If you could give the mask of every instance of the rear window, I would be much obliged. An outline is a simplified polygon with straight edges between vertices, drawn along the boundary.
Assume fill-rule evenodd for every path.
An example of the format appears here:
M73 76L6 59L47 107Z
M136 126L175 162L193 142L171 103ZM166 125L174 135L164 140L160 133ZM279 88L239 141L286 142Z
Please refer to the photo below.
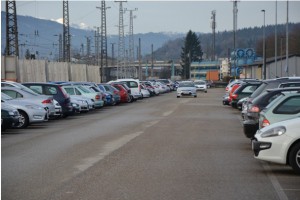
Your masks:
M288 98L284 101L278 106L274 109L273 113L278 114L296 114L300 112L300 96L293 96L289 98Z
M126 85L130 88L138 88L138 83L134 81L125 81Z

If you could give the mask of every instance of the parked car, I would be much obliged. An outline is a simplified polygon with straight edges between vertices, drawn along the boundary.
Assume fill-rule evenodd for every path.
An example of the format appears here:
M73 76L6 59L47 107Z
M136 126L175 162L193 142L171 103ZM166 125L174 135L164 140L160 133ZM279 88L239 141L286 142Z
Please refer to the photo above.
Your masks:
M247 106L243 105L242 115L243 121L243 129L245 136L249 138L253 138L256 132L259 128L259 118L260 114L259 113L271 102L283 92L298 92L300 91L300 87L296 88L281 88L269 89L267 90L247 104Z
M111 81L107 83L117 82L121 82L126 83L126 85L130 88L131 92L132 97L133 95L134 100L141 99L142 97L140 84L138 79L118 79L115 81Z
M276 122L286 120L291 118L300 117L300 93L290 93L282 92L282 94L280 95L270 103L260 112L259 123L259 128L262 128Z
M101 108L104 106L104 102L102 99L101 93L93 91L82 85L79 85L75 84L75 85L71 83L64 83L66 84L62 84L62 87L65 92L69 95L76 95L85 97L91 99L94 103L94 107L97 108Z
M196 80L195 82L194 80L194 83L196 87L197 91L202 91L206 93L207 93L207 86L205 81L200 80Z
M196 98L197 96L196 88L193 82L191 81L183 81L181 82L180 82L178 87L177 90L177 98L179 98L183 96L192 96Z
M90 107L88 101L80 96L74 95L70 95L71 101L72 106L74 110L74 112L80 113L84 112L88 112L90 109ZM94 104L94 103L93 101L93 105L90 106L93 106Z
M142 84L140 84L142 96L142 98L149 98L150 97L150 93L146 87Z
M43 107L42 107L38 104L36 104L31 101L26 100L22 99L14 99L7 95L3 93L1 93L1 102L9 105L15 107L18 111L20 115L20 118L19 123L14 126L14 127L19 128L25 128L29 125L33 123L40 123L48 120L49 116L48 115L48 111Z
M38 82L28 82L26 83L21 83L25 86L29 88L35 92L39 94L50 95L59 103L62 109L62 114L64 118L69 116L73 114L73 108L71 104L70 97L62 88L63 87L59 84L50 83Z
M111 85L117 89L119 90L120 100L121 103L128 103L133 101L133 99L128 92L128 91L124 86L124 84L118 83L112 83Z
M160 82L166 85L170 88L171 91L175 91L176 90L174 82L169 79L157 79L156 82Z
M285 77L281 78L271 79L263 80L261 85L250 95L248 99L245 103L246 105L250 102L256 97L260 95L262 93L268 89L271 89L280 87L281 84L290 82L294 83L296 82L300 82L300 77Z
M114 99L115 103L116 104L120 103L121 99L120 93L119 90L110 84L102 83L98 84L97 85L101 91L106 92L112 95Z
M291 166L296 173L300 174L300 117L295 118L291 119L274 123L268 126L257 131L254 140L252 140L252 150L253 148L255 158L262 160Z
M215 87L215 83L211 80L205 80L207 87L208 88Z
M237 104L240 99L250 96L262 83L260 82L244 82L240 84L240 85L233 93L230 97L231 97L231 106L234 108L238 108ZM240 107L239 109L241 109Z
M20 121L21 116L16 108L5 103L1 102L1 131L5 131L6 129L11 128L17 125Z
M53 101L53 97L51 96L44 95L38 94L34 92L27 88L26 90L20 88L14 87L2 87L1 90L1 92L9 96L14 99L25 99L33 103L37 104L42 107L46 109L48 113L49 117L53 117L56 115L55 110L55 106Z

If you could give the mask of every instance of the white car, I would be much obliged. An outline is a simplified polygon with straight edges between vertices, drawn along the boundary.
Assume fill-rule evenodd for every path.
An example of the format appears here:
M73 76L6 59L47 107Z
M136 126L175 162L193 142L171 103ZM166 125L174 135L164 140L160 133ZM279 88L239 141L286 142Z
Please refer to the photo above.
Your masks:
M181 82L180 82L178 87L177 90L177 98L180 98L182 96L192 96L196 98L197 97L197 93L195 85L192 81L183 81Z
M293 168L295 172L300 174L300 116L295 118L278 122L270 125L257 131L254 140L252 140L252 150L253 148L255 158L267 161L276 163L289 165Z
M207 93L207 85L205 81L200 80L196 80L195 82L194 80L194 83L196 87L197 91L202 91L206 93Z

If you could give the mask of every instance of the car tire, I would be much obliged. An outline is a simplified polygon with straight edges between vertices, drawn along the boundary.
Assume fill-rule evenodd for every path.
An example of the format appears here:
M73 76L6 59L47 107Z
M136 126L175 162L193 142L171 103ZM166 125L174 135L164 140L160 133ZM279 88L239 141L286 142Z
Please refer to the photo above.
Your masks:
M195 95L194 98L197 98L197 95Z
M204 92L207 93L207 91Z
M250 126L244 125L243 128L244 133L247 138L253 138L255 134L258 129L259 128L256 128L252 126Z
M19 110L18 110L20 114L20 120L19 122L15 127L19 129L24 128L26 128L29 124L29 118L26 112Z
M177 98L180 98L180 96L177 96Z
M289 155L289 163L290 165L297 174L300 174L300 142L299 142L295 144L291 147Z

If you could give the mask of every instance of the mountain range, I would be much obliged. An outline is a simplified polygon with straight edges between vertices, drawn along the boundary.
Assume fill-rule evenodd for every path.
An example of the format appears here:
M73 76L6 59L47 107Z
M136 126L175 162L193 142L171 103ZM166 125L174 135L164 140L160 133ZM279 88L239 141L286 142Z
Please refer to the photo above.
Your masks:
M62 34L63 30L63 25L54 21L36 18L28 16L22 16L18 15L17 18L18 22L19 44L20 57L24 57L26 50L28 50L32 53L37 55L41 59L55 59L58 54L59 34ZM165 61L172 60L179 61L181 50L184 45L184 39L187 33L164 33L166 32L157 33L149 32L151 33L139 34L134 34L134 45L135 59L137 56L137 49L139 42L139 38L141 41L141 53L144 61L152 59L152 44L153 46L153 58L156 60ZM87 38L90 38L90 50L93 55L95 51L95 30L86 30L70 26L71 42L71 50L73 54L86 54L87 50ZM256 50L258 43L262 40L263 34L263 29L261 27L239 29L236 33L236 47L241 48L253 48ZM233 31L223 31L215 33L215 55L218 57L228 57L228 52L233 49ZM204 53L204 58L208 59L211 58L211 54L213 35L212 33L197 33ZM116 58L118 54L118 35L111 35L107 32L107 48L108 56L111 57L112 53L112 45L114 42L114 54ZM1 53L3 54L5 50L6 40L6 13L1 11ZM277 26L278 37L283 37L285 33L285 23ZM274 34L275 26L270 25L265 27L266 37ZM290 30L300 27L300 23L290 24L289 25ZM125 49L128 49L128 44L129 38L125 35Z

